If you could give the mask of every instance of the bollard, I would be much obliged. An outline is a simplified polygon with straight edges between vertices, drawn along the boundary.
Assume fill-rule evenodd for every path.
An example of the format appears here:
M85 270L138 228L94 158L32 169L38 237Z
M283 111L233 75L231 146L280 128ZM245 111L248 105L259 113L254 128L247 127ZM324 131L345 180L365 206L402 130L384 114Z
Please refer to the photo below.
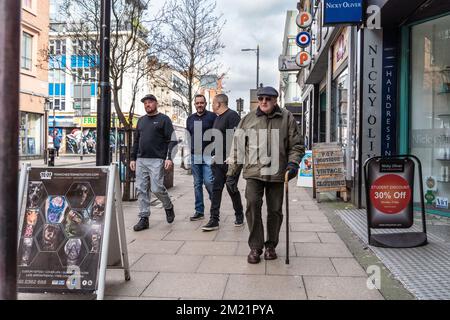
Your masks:
M49 148L48 151L48 166L54 167L55 165L55 151L57 151L53 148Z

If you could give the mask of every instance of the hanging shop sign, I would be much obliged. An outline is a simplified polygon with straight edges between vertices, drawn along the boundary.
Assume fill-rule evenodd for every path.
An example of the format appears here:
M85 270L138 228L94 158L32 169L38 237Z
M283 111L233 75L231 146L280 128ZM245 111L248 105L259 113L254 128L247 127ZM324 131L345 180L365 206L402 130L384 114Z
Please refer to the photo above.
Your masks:
M347 24L361 24L363 21L363 0L324 0L324 14L323 25L328 26L332 25Z
M312 59L311 55L307 52L306 51L302 51L298 53L295 60L297 65L301 67L305 67L309 66L312 60Z
M279 71L283 72L286 71L298 71L302 69L296 64L296 56L286 56L280 55L279 58L278 63Z
M301 12L297 15L296 19L296 23L299 28L305 29L311 26L313 19L312 15L308 12Z
M301 31L296 37L296 43L298 47L304 48L308 47L311 43L311 37L310 33L306 31Z

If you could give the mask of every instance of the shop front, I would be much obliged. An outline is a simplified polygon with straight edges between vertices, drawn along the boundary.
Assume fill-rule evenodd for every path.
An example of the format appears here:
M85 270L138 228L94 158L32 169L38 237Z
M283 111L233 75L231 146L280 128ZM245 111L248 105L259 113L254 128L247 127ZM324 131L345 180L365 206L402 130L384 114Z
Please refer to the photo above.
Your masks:
M43 156L43 115L38 113L20 112L19 144L19 154L21 158L37 158Z
M450 3L447 13L414 21L402 27L402 65L401 94L400 113L404 116L400 122L401 131L400 146L402 151L418 156L422 163L423 169L425 200L427 212L450 217L450 208L448 203L450 196L450 52ZM418 203L420 197L416 187L415 199Z

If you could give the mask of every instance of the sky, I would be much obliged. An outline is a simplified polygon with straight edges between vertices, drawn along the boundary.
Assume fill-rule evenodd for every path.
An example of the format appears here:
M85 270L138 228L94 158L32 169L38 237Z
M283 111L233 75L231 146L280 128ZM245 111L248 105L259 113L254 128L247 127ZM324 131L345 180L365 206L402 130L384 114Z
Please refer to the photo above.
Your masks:
M260 60L259 83L272 86L278 90L279 86L278 56L281 54L286 13L289 10L296 10L297 0L216 0L217 4L216 13L223 14L226 21L222 31L222 41L225 46L223 53L216 58L224 65L224 69L228 72L224 80L225 92L229 97L229 104L232 109L236 109L236 99L244 98L244 110L249 110L250 89L256 88L256 52L242 52L241 49L248 48L256 49L258 43L260 47ZM165 0L153 0L153 6L157 7Z

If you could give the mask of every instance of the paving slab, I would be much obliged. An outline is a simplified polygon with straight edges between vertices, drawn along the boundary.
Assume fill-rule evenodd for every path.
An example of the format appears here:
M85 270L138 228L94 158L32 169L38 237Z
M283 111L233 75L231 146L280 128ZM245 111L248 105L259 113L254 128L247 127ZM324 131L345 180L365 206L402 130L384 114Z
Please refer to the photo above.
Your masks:
M222 299L228 275L214 274L203 274L181 273L159 273L158 275L141 296L154 297L167 297L191 299Z
M205 232L201 230L188 231L184 230L178 230L173 231L170 231L164 238L164 240L171 240L192 241L212 241L216 238L217 234L217 231Z
M306 294L301 277L289 276L245 275L230 275L230 277L225 290L224 299L237 300L306 300Z
M131 253L141 253L164 254L176 254L181 247L184 243L184 241L163 241L159 240L145 241L138 241L136 240L128 245L128 251Z
M140 296L157 274L156 272L140 272L132 271L130 275L131 278L130 281L125 281L124 276L123 270L107 270L106 276L105 295L112 296L123 296L136 297Z
M285 264L285 259L278 259L271 261L267 261L266 268L266 274L273 275L306 275L329 276L337 276L338 274L333 266L332 261L328 258L318 258L296 257L290 257L289 264Z
M334 232L334 230L332 226L327 222L323 223L300 223L292 222L294 223L290 223L290 230L296 232L294 231L313 232Z
M197 271L199 273L207 273L230 274L265 274L265 263L264 259L261 259L261 262L257 264L249 264L246 257L240 256L206 256L201 263Z
M353 257L353 256L346 246L342 244L318 243L295 243L296 251L298 256L301 257Z
M344 244L344 243L341 239L338 234L334 233L326 233L318 232L318 235L322 243L329 243Z
M354 258L331 258L331 260L333 264L339 275L340 276L360 276L364 277L365 276L367 277L368 275Z
M233 228L236 230L221 230L217 231L217 236L214 241L247 241L249 236L249 234L248 230L244 229Z
M320 240L316 232L289 232L289 241L295 243L320 243ZM285 242L286 240L286 233L285 231L281 231L279 235L279 241L281 242Z
M178 254L183 255L198 255L203 256L216 255L214 256L222 255L229 256L234 255L236 251L238 246L238 242L221 242L215 241L211 242L201 241L189 241L184 244L179 251Z
M136 271L144 271L167 272L190 272L194 273L197 269L201 262L203 258L202 256L173 255L165 255L145 254L142 258L131 267L131 270Z
M305 276L303 278L307 294L309 300L384 300L378 290L371 290L367 288L367 277L327 277Z

